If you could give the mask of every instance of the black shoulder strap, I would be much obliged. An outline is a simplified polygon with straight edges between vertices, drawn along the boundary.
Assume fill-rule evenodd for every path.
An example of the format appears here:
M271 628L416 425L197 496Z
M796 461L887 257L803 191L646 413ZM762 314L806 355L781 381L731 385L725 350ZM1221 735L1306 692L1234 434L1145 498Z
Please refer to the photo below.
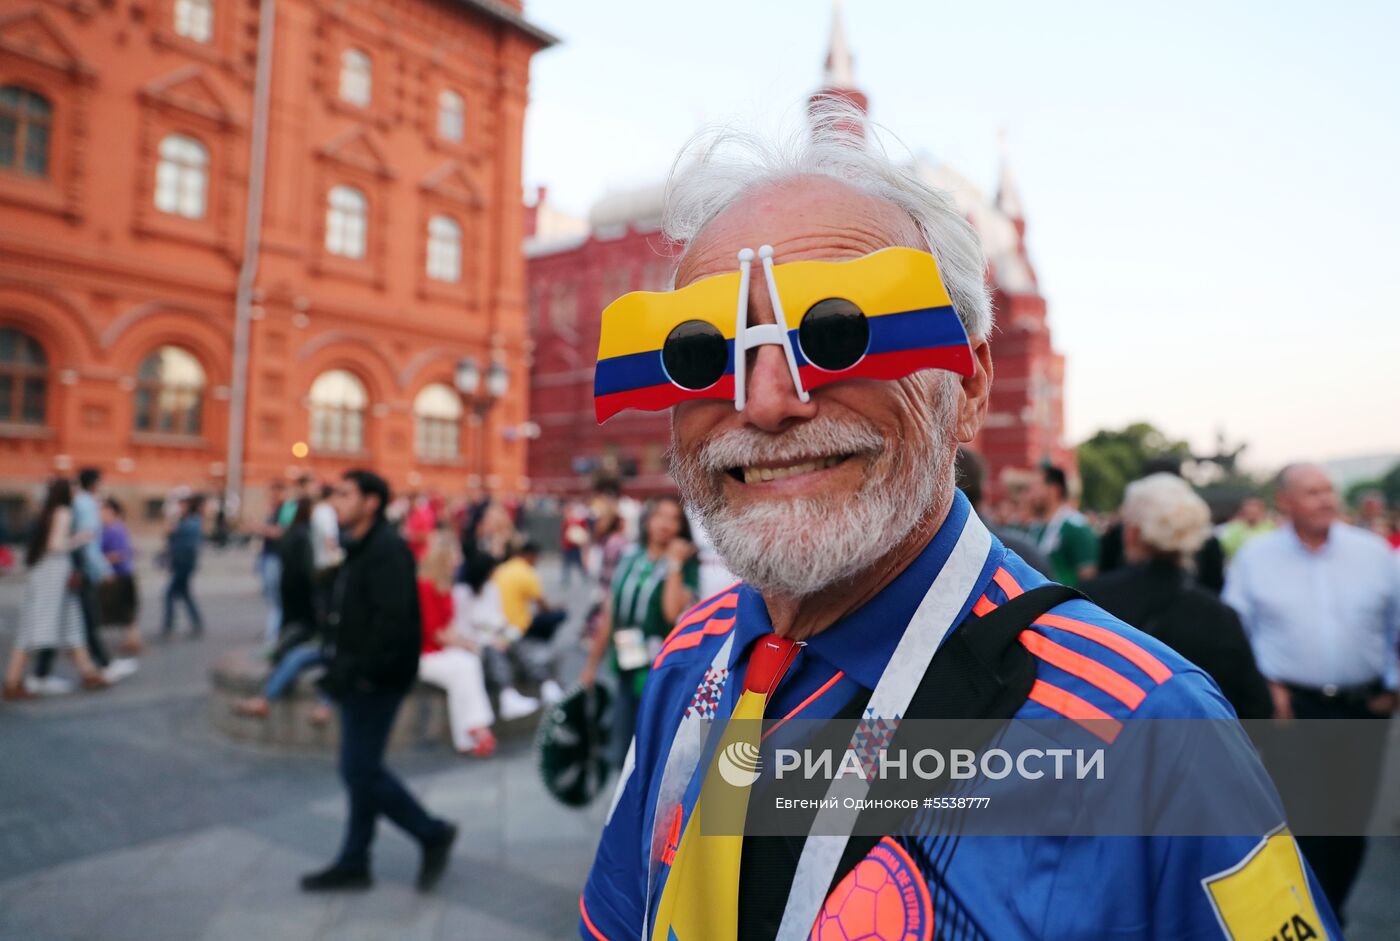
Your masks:
M1084 596L1073 588L1053 583L1031 589L982 616L967 619L946 641L930 664L912 699L903 720L954 719L1007 721L1024 705L1035 679L1036 667L1032 656L1017 640L1036 619L1060 604ZM828 893L879 842L877 833L892 830L906 814L872 809L862 813L835 872ZM977 748L989 741L1001 724L980 722L970 727L953 743L918 741L913 747L944 750L951 747ZM927 782L892 778L873 781L869 798L898 798L901 787L917 789L921 797L932 793ZM892 752L908 746L900 726L895 731L889 747ZM981 736L976 742L967 736Z
M1075 589L1049 583L1025 592L983 616L968 618L948 637L932 660L912 698L904 719L1011 719L1026 700L1035 678L1035 660L1016 639L1041 615L1066 601L1085 597ZM739 935L745 941L767 941L775 937L806 838L772 837L745 837L742 851ZM879 841L878 833L893 833L907 817L907 811L891 811L863 810L828 887L827 895ZM920 797L935 793L926 782L885 779L872 782L869 798L898 798L901 785L918 788ZM864 693L835 721L853 733L869 692ZM960 736L957 747L978 747L990 739L996 724L982 722L974 727L985 734L979 743ZM888 749L906 748L903 723L895 731ZM916 748L947 748L943 743L919 741ZM849 732L840 739L849 742Z

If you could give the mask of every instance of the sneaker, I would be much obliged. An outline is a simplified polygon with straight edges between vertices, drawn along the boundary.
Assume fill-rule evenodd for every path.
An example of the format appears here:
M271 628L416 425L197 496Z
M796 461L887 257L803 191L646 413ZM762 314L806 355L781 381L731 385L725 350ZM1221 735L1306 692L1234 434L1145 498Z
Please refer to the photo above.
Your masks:
M541 686L541 699L546 706L551 706L563 699L565 695L564 691L560 685L553 679L546 679Z
M537 711L540 706L539 700L525 696L512 687L507 687L500 692L500 714L502 719L508 721L529 715Z
M329 868L302 876L300 884L302 890L308 892L347 891L362 891L372 887L373 881L368 868L345 867L334 863Z
M444 873L449 862L451 848L458 834L458 829L454 824L444 821L445 832L436 842L423 845L421 864L417 879L417 889L421 892L429 891L440 879Z
M49 696L66 695L72 693L76 685L71 681L56 675L50 675L45 677L28 676L25 680L25 689L31 694L37 696Z
M134 658L120 658L112 660L102 672L105 679L110 683L115 683L129 677L138 671L140 665L138 660Z

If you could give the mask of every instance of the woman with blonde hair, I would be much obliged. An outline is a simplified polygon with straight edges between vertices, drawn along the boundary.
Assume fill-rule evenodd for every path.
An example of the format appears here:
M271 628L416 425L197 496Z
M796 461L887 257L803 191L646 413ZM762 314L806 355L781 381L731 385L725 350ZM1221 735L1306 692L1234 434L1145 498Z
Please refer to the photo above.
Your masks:
M1121 510L1126 566L1081 584L1080 590L1113 615L1166 643L1212 677L1241 719L1268 718L1273 714L1271 698L1237 614L1217 597L1193 583L1190 570L1194 556L1210 534L1210 508L1184 479L1169 473L1156 473L1128 485Z
M487 757L494 752L496 741L491 729L495 717L485 687L483 668L474 640L458 632L454 626L453 583L462 556L455 540L446 530L433 531L427 541L427 550L419 565L418 582L422 636L419 675L422 680L446 690L453 746L460 752L478 757Z

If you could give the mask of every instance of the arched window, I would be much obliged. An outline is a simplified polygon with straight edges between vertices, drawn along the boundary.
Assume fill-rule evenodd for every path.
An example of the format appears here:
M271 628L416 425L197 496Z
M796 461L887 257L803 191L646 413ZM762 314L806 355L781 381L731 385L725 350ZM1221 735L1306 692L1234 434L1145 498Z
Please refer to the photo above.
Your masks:
M15 328L0 328L0 423L41 425L45 423L48 371L48 363L43 349L33 337Z
M358 378L346 370L332 369L319 375L312 384L309 395L311 411L310 443L313 449L330 452L355 453L362 451L364 446L365 411L368 405L368 397L364 386Z
M452 460L459 457L459 436L463 409L460 396L446 384L436 383L424 387L416 397L414 403L415 429L415 452L421 458L432 460Z
M205 43L209 42L212 36L213 24L213 0L175 0L174 9L174 29L177 34L198 42Z
M206 379L204 369L191 353L176 346L166 345L147 356L142 362L138 371L135 414L136 431L183 435L199 435L202 430L202 407Z
M52 118L52 107L48 100L36 92L17 85L0 86L0 168L37 176L48 176L49 148Z
M452 283L459 282L461 274L461 228L451 217L439 215L429 219L427 245L426 272L429 277L435 280Z
M364 258L366 250L368 202L364 194L353 187L341 185L331 189L328 196L325 244L326 250L332 254L355 259Z
M465 105L463 97L458 93L449 89L440 91L438 98L438 134L443 140L458 142L463 141L465 134Z
M341 53L341 68L339 90L339 96L343 101L361 107L367 107L371 100L372 78L372 65L369 56L359 49L347 48Z
M154 204L160 211L195 219L205 216L208 173L208 152L199 141L185 135L168 135L160 141L154 198Z

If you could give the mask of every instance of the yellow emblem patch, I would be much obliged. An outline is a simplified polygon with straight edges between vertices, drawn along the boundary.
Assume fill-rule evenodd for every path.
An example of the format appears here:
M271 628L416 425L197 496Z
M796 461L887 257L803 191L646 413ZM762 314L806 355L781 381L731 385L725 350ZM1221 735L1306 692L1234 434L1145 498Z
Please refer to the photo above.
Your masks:
M1202 880L1226 936L1234 941L1329 941L1313 899L1300 852L1292 835L1285 827L1266 836L1240 863Z

